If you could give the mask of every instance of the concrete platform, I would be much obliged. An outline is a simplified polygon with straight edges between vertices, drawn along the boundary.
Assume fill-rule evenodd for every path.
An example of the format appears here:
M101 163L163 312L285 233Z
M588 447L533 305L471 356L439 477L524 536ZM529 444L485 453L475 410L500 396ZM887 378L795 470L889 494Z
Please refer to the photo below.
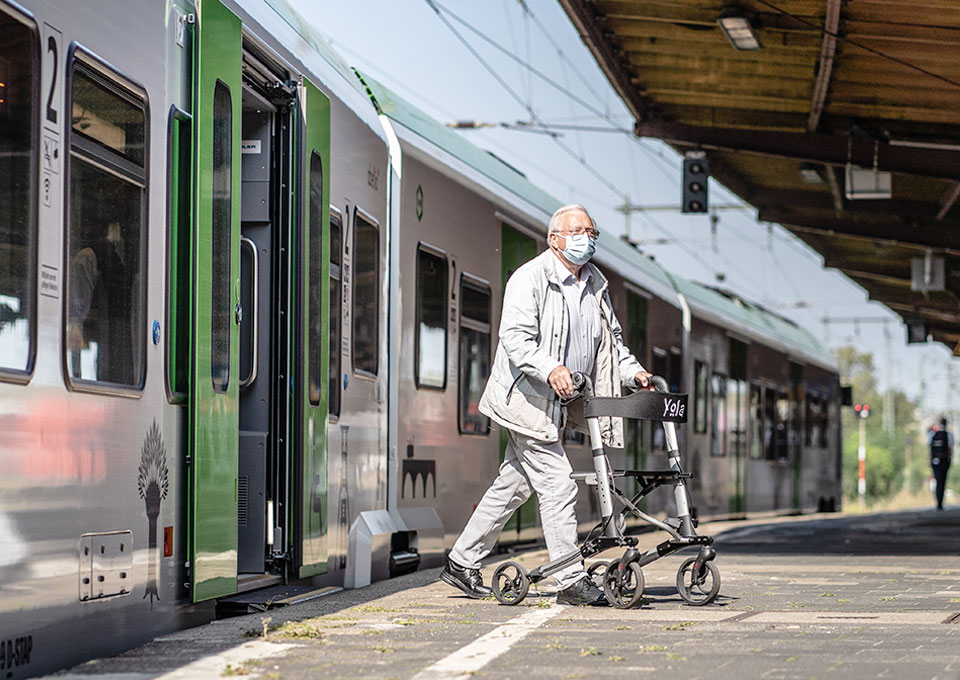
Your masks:
M700 532L716 535L722 586L716 602L706 607L688 607L675 592L675 570L687 553L660 560L644 569L647 586L642 606L629 610L557 606L551 587L542 587L514 608L468 599L436 579L436 573L417 573L357 590L338 592L283 609L229 619L161 638L119 657L86 663L56 677L130 679L207 678L239 675L276 680L283 678L398 678L424 680L459 678L579 678L668 675L690 679L808 678L960 678L960 507L941 512L923 511L850 516L822 515L703 525ZM543 550L511 557L531 568L545 560ZM656 545L662 534L642 535L640 545ZM488 579L501 556L483 569Z

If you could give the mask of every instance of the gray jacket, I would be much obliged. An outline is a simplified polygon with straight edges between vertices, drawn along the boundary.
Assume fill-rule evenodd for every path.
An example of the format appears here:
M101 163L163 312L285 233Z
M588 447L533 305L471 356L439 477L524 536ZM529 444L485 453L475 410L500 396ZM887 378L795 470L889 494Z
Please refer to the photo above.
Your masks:
M543 441L557 441L564 426L579 430L583 424L574 421L573 405L569 410L562 406L547 380L550 373L564 361L569 322L566 304L552 258L557 257L548 250L518 268L507 282L499 331L499 341L491 374L479 404L479 410L504 427ZM593 264L587 263L591 276L587 284L589 293L595 295L602 314L603 328L593 376L596 396L620 396L622 385L632 384L636 373L645 369L622 343L620 326L615 316L608 293L608 281ZM600 418L600 424L605 444L618 448L623 446L621 418Z

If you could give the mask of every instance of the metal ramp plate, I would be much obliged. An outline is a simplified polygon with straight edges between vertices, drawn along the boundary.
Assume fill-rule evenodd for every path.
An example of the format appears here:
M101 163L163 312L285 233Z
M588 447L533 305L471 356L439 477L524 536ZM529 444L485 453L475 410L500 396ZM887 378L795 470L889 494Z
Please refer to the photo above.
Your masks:
M340 591L343 588L331 586L319 588L312 586L278 585L262 589L242 593L219 599L216 606L216 612L217 618L223 618L251 613L267 611L269 609L287 606L304 602Z

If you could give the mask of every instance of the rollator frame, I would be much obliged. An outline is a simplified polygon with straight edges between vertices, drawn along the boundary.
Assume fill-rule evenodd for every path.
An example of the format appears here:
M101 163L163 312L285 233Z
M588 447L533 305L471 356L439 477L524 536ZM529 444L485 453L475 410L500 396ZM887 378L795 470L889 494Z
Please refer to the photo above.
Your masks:
M588 575L600 581L609 602L619 608L632 607L642 599L643 585L642 567L687 547L700 546L698 555L685 561L677 571L677 591L689 605L704 605L713 601L719 591L720 581L719 572L712 562L716 555L712 537L696 534L697 520L693 517L686 482L693 475L682 470L675 423L686 421L686 394L670 394L665 378L653 375L649 381L655 391L639 391L622 398L599 398L594 396L590 378L580 373L573 373L576 394L565 403L581 398L589 434L594 472L573 472L570 478L597 487L602 519L588 534L578 550L528 571L513 560L502 564L494 571L493 590L496 599L502 604L515 605L524 599L531 583L536 583L569 566L615 547L627 548L620 558L609 563L599 562L590 567ZM604 448L598 418L609 416L658 421L663 423L669 470L612 470ZM632 513L648 524L669 533L669 538L642 554L637 549L638 539L624 534L627 513ZM651 492L666 484L673 484L677 516L660 520L646 513L637 504ZM618 477L639 479L641 489L629 499L614 482ZM614 494L623 506L617 514L614 510Z

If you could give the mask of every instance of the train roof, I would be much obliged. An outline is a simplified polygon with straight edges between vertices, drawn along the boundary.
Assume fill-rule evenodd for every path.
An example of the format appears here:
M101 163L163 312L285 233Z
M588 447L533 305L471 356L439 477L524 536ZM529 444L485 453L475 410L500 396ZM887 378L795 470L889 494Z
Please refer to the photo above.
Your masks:
M341 102L374 132L386 142L384 132L375 112L370 105L368 95L358 82L353 69L330 45L321 33L299 14L287 0L226 0L244 21L245 30L250 29L257 38L283 57L296 70L306 75L317 86Z
M528 180L524 174L495 155L475 145L459 133L442 124L395 93L380 82L361 74L381 112L393 121L464 164L468 169L483 176L505 191L537 209L545 222L563 203ZM598 262L603 266L609 267L676 307L680 306L675 289L669 276L651 259L629 247L607 230L601 230ZM405 134L400 139L412 142Z
M734 329L752 339L810 363L815 364L832 371L837 371L836 361L825 347L809 331L790 320L728 291L674 276L679 291L684 295L694 316L727 328Z

